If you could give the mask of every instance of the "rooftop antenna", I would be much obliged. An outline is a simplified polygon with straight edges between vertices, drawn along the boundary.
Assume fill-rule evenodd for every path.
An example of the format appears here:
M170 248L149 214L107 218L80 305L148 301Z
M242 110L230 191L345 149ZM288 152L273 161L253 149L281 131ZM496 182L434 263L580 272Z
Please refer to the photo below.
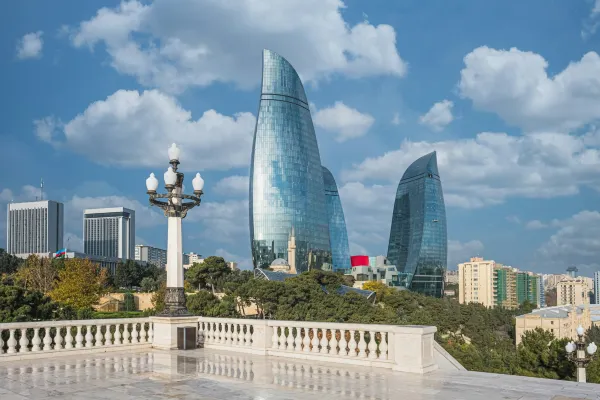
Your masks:
M40 185L40 200L43 200L43 178L41 178Z

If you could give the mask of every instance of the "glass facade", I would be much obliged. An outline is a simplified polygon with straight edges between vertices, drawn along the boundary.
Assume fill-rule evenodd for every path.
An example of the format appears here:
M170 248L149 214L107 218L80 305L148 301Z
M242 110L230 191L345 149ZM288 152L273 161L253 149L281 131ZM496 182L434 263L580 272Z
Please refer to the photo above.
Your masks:
M411 164L403 175L398 187L394 207L388 249L388 259L390 264L396 265L399 271L404 274L408 288L413 291L436 297L442 297L444 290L444 278L447 262L447 236L445 208L441 183L437 166L436 152L432 152L420 158Z
M330 242L332 253L332 262L334 271L345 271L351 267L348 237L344 214L337 187L335 180L331 172L325 167L323 167L323 176L325 195L329 225L329 230Z
M295 265L298 273L311 269L321 269L324 263L331 264L331 252L326 204L323 183L323 176L319 151L307 99L299 76L287 60L272 51L263 50L263 69L261 95L252 153L250 177L250 232L254 268L267 267L277 258L288 259L288 241L293 233L296 242Z

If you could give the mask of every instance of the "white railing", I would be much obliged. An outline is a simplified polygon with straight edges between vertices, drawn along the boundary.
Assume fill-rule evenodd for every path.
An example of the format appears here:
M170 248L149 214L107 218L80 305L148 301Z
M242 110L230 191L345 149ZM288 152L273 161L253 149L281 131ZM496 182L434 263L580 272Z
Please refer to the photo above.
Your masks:
M437 368L434 356L434 339L435 327L331 323L213 318L200 317L198 326L199 332L199 340L204 347L298 359L326 361L391 368L395 370L424 373Z
M151 347L153 340L153 326L148 318L132 319L76 320L12 323L0 323L0 361L11 359L36 358L47 353L54 353L80 351L91 351L100 352L118 350L124 347Z

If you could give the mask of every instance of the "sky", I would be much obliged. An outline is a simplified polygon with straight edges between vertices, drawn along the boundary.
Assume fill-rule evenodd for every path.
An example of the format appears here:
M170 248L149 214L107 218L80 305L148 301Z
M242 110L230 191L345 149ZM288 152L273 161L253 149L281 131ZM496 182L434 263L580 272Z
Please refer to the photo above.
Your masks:
M12 201L33 201L40 196L40 179L44 180L44 197L65 203L65 246L82 251L82 212L88 208L124 206L136 210L136 243L166 248L166 218L155 208L149 208L144 181L151 171L161 178L168 165L167 149L173 141L182 148L181 163L188 189L197 170L206 181L202 205L190 212L183 223L184 251L222 256L247 268L251 263L248 218L248 174L259 95L262 49L268 48L288 59L301 75L310 103L322 162L336 178L345 213L352 254L386 254L395 190L406 167L418 157L436 149L447 210L449 269L475 255L538 273L560 273L573 264L587 277L600 268L600 55L600 0L457 1L383 0L173 0L133 1L28 0L0 3L0 208ZM6 229L1 229L0 243L6 243ZM1 212L0 225L6 226L6 213Z

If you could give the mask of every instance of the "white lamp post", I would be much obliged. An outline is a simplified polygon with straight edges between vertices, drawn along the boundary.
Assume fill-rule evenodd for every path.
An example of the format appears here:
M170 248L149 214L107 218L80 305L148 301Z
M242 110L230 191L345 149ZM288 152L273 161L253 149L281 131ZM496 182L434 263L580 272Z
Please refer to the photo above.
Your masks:
M565 347L568 359L577 365L577 382L586 382L586 368L593 358L597 350L597 346L594 342L590 343L586 349L584 337L585 330L580 324L576 331L579 339L575 342L571 341ZM588 356L585 355L587 351Z
M158 195L157 190L159 182L152 172L146 180L146 186L150 204L161 208L168 219L167 276L167 288L165 296L165 309L159 316L173 317L189 315L185 303L185 299L183 275L182 220L190 209L200 205L203 192L204 181L198 172L192 182L194 189L194 195L183 194L183 186L184 174L178 171L180 149L173 143L168 151L170 166L164 174L165 187L168 193Z

